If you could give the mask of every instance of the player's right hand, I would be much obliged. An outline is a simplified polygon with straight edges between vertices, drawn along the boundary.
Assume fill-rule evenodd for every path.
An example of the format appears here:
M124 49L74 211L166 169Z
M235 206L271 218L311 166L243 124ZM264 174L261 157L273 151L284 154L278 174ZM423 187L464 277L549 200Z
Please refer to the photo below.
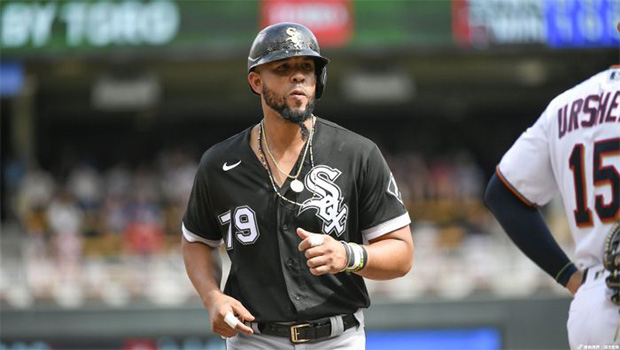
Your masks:
M307 260L307 265L313 275L318 276L326 274L334 274L342 272L347 263L347 257L345 249L340 241L333 239L331 236L320 233L313 233L301 228L297 228L297 234L302 240L298 247L298 251L303 251Z
M233 337L239 332L247 334L253 334L253 330L242 322L247 321L254 321L254 316L237 300L223 293L219 292L211 298L209 310L210 321L213 332L223 337ZM239 320L235 328L232 328L224 321L225 315L230 312L235 315Z

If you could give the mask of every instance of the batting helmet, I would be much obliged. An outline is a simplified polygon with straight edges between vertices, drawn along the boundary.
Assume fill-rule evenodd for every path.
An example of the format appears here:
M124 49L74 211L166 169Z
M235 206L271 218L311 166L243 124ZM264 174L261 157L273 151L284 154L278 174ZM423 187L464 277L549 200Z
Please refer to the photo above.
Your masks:
M315 95L317 100L321 97L326 81L326 66L330 60L320 55L320 49L316 38L310 29L302 25L295 23L285 22L269 26L260 31L252 44L248 58L248 73L258 66L270 62L291 57L300 56L307 56L311 57L315 60L316 72L316 88Z

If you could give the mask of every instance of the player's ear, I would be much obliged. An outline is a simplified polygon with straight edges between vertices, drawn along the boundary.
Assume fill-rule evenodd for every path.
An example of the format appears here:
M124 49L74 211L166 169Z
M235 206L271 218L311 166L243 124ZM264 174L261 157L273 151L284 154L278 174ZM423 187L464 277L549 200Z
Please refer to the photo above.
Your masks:
M261 75L254 71L251 71L248 75L248 81L253 92L259 95L261 95L262 89L262 80Z

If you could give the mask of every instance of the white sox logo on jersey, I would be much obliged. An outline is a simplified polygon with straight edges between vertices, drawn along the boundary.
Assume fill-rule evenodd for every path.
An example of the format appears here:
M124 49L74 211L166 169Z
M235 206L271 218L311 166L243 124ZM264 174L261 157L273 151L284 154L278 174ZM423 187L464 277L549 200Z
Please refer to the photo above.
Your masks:
M341 175L341 171L324 165L320 165L313 168L305 177L304 181L307 188L313 193L313 197L303 202L298 214L308 209L316 209L316 216L323 221L323 233L328 234L335 232L338 237L345 231L348 208L343 202L342 192L339 186L335 184L335 180Z

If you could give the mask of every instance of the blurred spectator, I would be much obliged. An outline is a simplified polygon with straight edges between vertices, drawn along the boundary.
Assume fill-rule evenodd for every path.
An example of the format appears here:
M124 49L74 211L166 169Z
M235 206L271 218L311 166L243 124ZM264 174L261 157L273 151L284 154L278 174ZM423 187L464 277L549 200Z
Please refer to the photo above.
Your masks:
M467 201L474 200L479 200L482 196L484 185L484 180L482 170L474 163L470 154L465 151L461 151L455 156L454 181L457 185L456 192L457 198Z
M54 253L62 279L61 283L73 283L79 280L82 252L82 238L81 229L83 224L84 216L83 212L74 200L70 192L63 188L49 206L47 210L47 219L51 228L53 245L55 249Z
M438 157L432 161L430 165L431 187L431 198L437 200L449 200L455 198L456 190L454 182L453 183L454 164L447 159L449 158L444 156L442 157Z
M105 174L105 190L107 195L116 197L120 199L125 199L131 191L132 183L132 175L125 164L119 163L108 170Z
M128 223L129 218L128 217L127 207L126 203L120 195L109 194L105 200L101 212L102 219L101 220L103 233L119 236L123 233Z
M161 252L163 245L163 231L160 226L156 221L145 221L137 220L129 223L124 233L126 246L129 253L141 256L147 256Z
M23 221L21 222L28 222L27 218L26 218L33 208L45 208L51 200L55 190L55 182L52 176L47 172L41 169L36 164L27 169L26 173L19 186L19 191L17 195L18 212Z
M129 220L124 233L127 249L130 254L144 255L148 255L159 252L162 247L163 239L163 232L161 224L161 211L159 203L156 199L159 195L156 191L156 183L149 171L142 169L136 175L136 187L133 201L128 208Z
M428 168L420 154L410 153L405 155L401 158L402 170L402 176L407 184L409 189L408 197L403 197L415 202L420 202L425 200L429 196L428 191L431 179Z
M107 258L116 258L122 251L123 239L123 235L127 227L129 219L127 209L127 204L123 196L116 194L108 194L104 201L101 209L100 222L101 238L95 242L94 246L88 251L89 255L100 255Z
M100 207L102 196L102 182L101 175L92 167L84 163L73 169L70 174L67 183L67 187L83 211L83 235L87 237L93 237L99 235L98 211Z
M161 181L162 193L165 200L169 202L174 202L183 201L188 198L192 188L194 175L197 168L196 162L185 153L178 151L167 151L163 152L159 160L159 171L161 175Z
M86 164L82 164L72 170L68 178L67 187L78 203L86 211L98 209L102 196L101 187L102 189L102 182L100 174L92 167Z
M129 207L129 222L124 233L124 244L129 257L128 261L135 268L130 271L130 282L128 286L133 294L139 294L147 289L156 269L156 254L161 253L164 246L164 235L162 227L159 186L154 173L144 166L137 170L134 179L134 197Z
M165 232L170 238L171 244L178 244L180 241L178 236L179 230L179 224L185 211L187 200L188 199L192 188L194 175L198 166L186 153L176 150L162 152L159 161L159 166L161 177L161 184L165 217L164 226Z
M1 189L6 191L4 199L5 199L9 202L1 209L8 220L14 220L18 219L17 207L17 203L12 202L17 198L20 184L26 173L25 164L18 159L9 157L2 168L2 176L5 183L5 187Z

